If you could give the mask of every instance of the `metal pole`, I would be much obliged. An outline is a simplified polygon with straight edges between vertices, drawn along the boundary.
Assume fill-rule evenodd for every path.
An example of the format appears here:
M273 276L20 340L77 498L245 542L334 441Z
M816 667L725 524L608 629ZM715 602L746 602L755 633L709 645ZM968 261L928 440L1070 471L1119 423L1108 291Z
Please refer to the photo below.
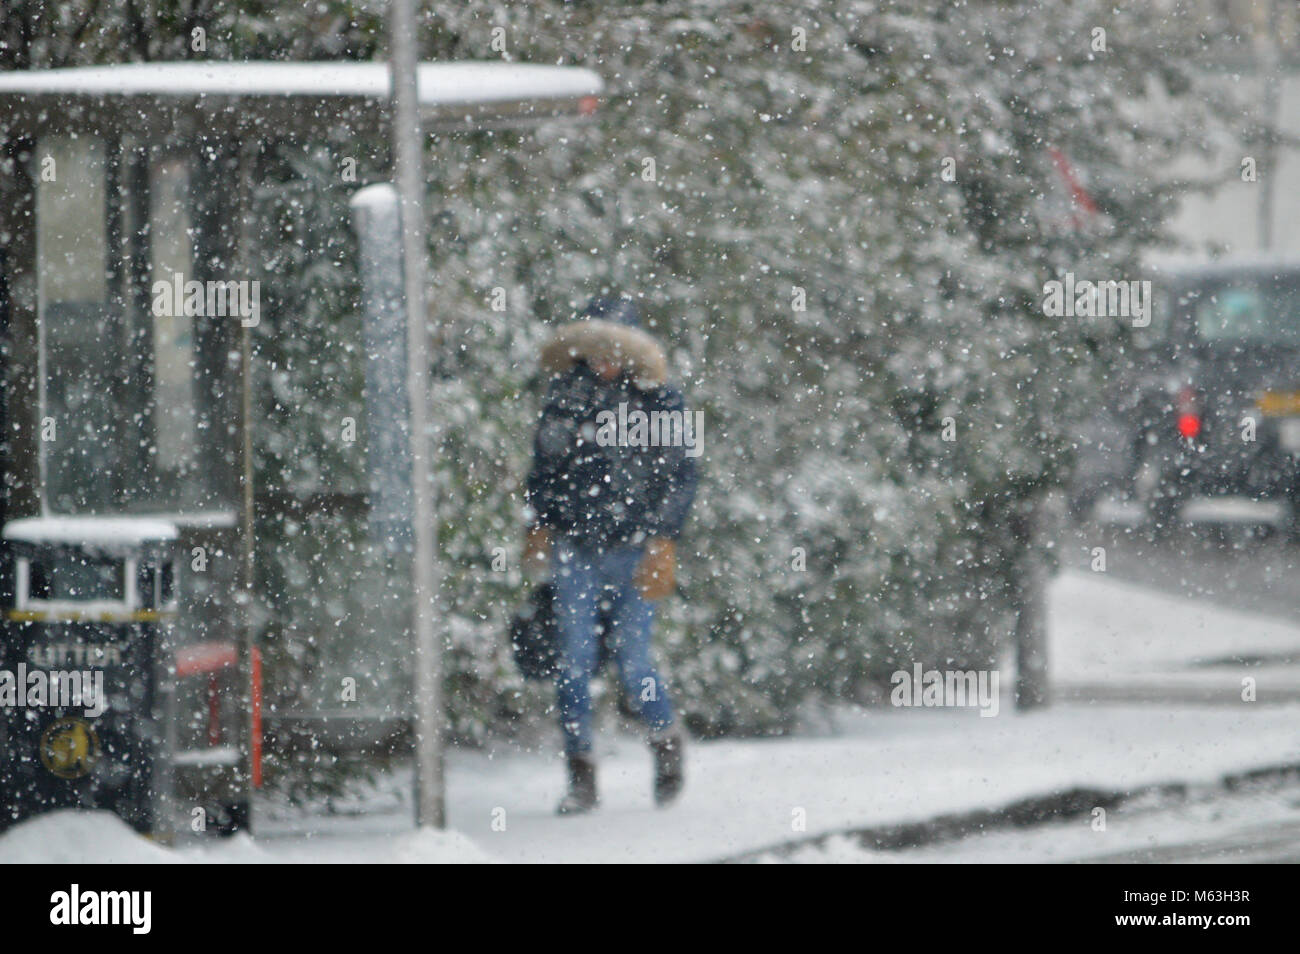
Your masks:
M1267 30L1260 35L1257 46L1263 83L1262 122L1264 142L1258 170L1259 182L1258 207L1258 246L1263 251L1272 250L1274 243L1274 185L1280 123L1280 79L1281 60L1278 36L1278 6L1275 1L1267 9Z
M240 377L239 382L240 417L240 511L239 528L240 568L238 572L238 589L234 600L238 632L237 671L239 675L239 752L243 775L240 786L247 797L249 827L253 824L254 755L253 728L253 654L256 642L255 625L255 480L252 429L253 411L252 340L250 327L241 322L239 330ZM236 259L243 273L251 271L254 189L257 145L249 141L236 148L234 158L239 185L236 200L239 213Z
M393 146L402 209L404 280L407 314L407 370L412 468L414 553L412 563L414 702L417 825L428 827L444 827L442 752L441 650L435 638L433 613L436 582L434 489L431 477L431 420L428 412L430 332L425 297L425 239L423 213L422 137L418 103L416 47L417 28L413 0L392 0L390 9Z
M1047 572L1034 548L1040 538L1043 502L1038 492L1031 492L1031 496L1019 502L1011 520L1011 526L1018 550L1017 615L1014 631L1017 667L1015 698L1017 709L1026 710L1047 706L1050 701L1050 686L1048 676L1048 633Z

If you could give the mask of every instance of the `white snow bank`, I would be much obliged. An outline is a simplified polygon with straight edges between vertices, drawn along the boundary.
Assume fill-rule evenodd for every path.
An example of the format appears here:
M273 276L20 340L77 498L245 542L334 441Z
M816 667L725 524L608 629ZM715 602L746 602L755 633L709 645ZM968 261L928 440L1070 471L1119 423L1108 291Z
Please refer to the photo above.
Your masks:
M0 835L0 864L98 863L111 864L148 864L171 863L177 860L172 852L140 836L116 815L105 811L85 812L73 810L61 810L22 822Z
M409 864L448 863L482 863L495 861L464 835L454 831L417 830L381 835L300 841L269 839L257 842L245 836L186 844L174 851L141 836L111 812L64 810L29 819L0 834L0 864L101 863L107 864L266 863L330 863L343 864L361 862Z

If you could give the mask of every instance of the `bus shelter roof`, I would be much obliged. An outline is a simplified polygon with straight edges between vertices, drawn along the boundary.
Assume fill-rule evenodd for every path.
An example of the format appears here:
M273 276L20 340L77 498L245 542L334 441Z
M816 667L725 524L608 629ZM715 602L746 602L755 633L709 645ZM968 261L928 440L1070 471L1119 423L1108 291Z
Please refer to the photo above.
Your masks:
M188 117L199 130L260 127L276 131L328 128L341 123L354 128L385 117L390 96L389 66L382 62L210 62L184 61L140 63L49 70L0 72L0 105L7 114L3 122L12 131L31 134L49 129L51 125L138 128L159 119L167 128ZM418 94L422 111L430 129L472 129L524 125L566 117L585 117L594 112L604 85L598 73L579 67L493 62L460 61L422 64L418 67Z

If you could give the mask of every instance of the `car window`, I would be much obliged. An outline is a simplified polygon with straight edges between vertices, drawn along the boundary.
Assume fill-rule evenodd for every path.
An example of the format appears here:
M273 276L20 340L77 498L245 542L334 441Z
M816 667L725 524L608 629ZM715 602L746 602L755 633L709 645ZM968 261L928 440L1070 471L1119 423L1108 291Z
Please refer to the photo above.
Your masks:
M1258 279L1240 278L1207 285L1191 296L1189 302L1198 339L1207 342L1283 345L1300 348L1300 282L1293 278L1268 278Z

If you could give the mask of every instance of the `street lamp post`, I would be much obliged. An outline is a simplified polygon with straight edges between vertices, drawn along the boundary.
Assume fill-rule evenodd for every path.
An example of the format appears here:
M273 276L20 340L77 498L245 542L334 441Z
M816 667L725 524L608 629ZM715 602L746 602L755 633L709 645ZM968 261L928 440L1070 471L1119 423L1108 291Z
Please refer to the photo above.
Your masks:
M431 418L429 412L429 321L425 298L425 239L423 209L422 137L418 101L416 39L417 29L413 0L392 0L390 9L393 148L402 219L404 284L407 315L407 387L410 421L413 559L412 563L414 710L417 824L424 827L443 827L445 823L442 752L442 659L434 628L434 602L436 589L435 510L431 454Z

